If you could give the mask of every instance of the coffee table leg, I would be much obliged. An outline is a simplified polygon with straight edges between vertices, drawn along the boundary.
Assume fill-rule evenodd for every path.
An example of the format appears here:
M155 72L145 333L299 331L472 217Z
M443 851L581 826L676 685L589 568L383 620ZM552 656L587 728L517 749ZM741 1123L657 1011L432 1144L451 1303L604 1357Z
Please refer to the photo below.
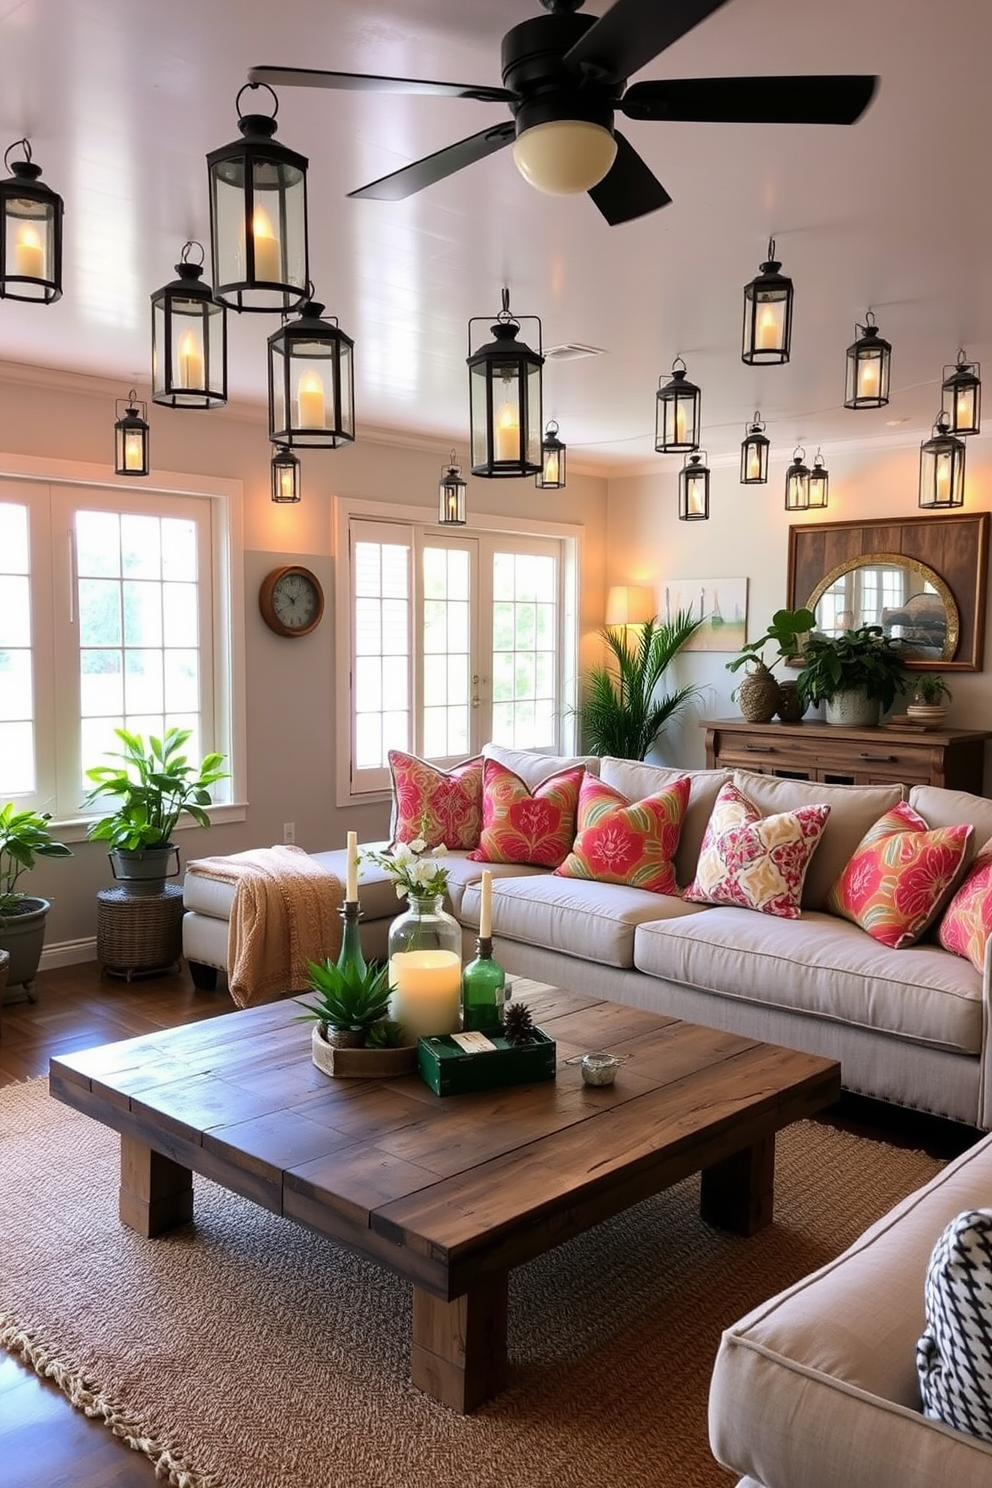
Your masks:
M775 1136L771 1135L703 1170L701 1176L700 1214L706 1222L745 1235L753 1234L771 1223L773 1207Z
M119 1194L119 1213L121 1221L144 1237L149 1238L189 1221L193 1213L192 1171L129 1136L121 1135L121 1178Z
M460 1414L469 1413L505 1387L507 1374L507 1328L508 1278L506 1272L488 1277L484 1286L448 1302L415 1286L413 1292L413 1331L411 1355L411 1379L417 1387Z

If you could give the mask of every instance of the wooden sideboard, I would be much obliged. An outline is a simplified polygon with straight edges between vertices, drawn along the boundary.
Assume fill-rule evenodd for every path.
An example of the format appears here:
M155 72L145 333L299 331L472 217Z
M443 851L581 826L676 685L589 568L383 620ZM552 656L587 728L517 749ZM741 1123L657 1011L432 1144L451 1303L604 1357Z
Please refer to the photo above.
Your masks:
M899 782L908 786L926 784L984 795L984 745L992 733L985 731L942 729L925 732L892 726L849 728L815 722L753 724L741 719L702 721L706 732L706 765L830 783L857 784Z

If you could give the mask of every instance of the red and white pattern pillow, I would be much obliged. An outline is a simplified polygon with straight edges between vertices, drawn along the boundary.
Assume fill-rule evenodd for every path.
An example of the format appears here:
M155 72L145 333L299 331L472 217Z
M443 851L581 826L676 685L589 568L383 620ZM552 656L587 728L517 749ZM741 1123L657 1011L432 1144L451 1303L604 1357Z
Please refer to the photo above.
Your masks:
M986 948L992 929L992 838L977 853L965 878L948 905L939 925L938 938L940 945L950 952L970 960L980 974L984 971Z
M585 773L584 766L576 766L552 775L530 790L519 776L493 759L485 758L483 772L483 819L479 845L468 857L483 862L510 863L556 868L568 854L573 842L580 786Z
M741 907L784 918L800 918L803 883L813 853L820 840L831 809L827 804L813 804L763 818L757 807L731 782L720 790L702 843L694 881L682 894L690 902Z
M885 813L866 834L827 897L826 909L855 923L880 943L896 950L914 944L941 910L963 865L973 827L966 825L930 829L926 821L905 801Z
M415 756L396 750L390 750L388 756L393 788L393 813L390 848L423 837L429 850L442 845L451 850L475 848L479 843L482 821L483 770L481 756L465 761L446 772Z
M677 849L690 792L689 776L681 777L645 799L632 803L618 790L587 774L580 787L577 818L577 833L571 852L555 871L556 875L632 886L660 894L678 894L673 859Z

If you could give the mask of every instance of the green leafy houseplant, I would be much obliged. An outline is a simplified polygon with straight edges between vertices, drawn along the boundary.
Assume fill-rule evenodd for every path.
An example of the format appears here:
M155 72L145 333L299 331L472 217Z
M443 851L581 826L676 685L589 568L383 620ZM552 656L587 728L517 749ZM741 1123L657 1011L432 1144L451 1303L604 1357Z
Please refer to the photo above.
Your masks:
M16 914L23 903L37 904L45 901L31 900L17 886L22 874L34 868L37 857L67 858L73 855L70 848L52 837L46 824L51 820L50 814L41 814L28 810L17 811L13 803L9 802L0 807L0 919Z
M387 966L369 965L362 973L352 969L342 969L329 959L322 963L307 961L310 988L317 994L316 1000L308 1003L297 999L297 1005L303 1009L298 1021L315 1020L321 1024L328 1036L336 1036L339 1042L359 1046L366 1044L371 1030L382 1021L387 1021L390 991ZM383 1031L375 1040L376 1047L396 1046L382 1043L387 1034Z
M185 810L200 827L211 825L205 808L211 803L210 786L228 775L220 767L225 756L211 752L197 766L188 759L184 751L191 730L169 728L162 739L150 736L147 745L141 736L120 728L114 731L124 748L108 756L120 763L89 768L85 776L94 783L83 801L84 808L100 805L109 797L116 802L113 810L89 826L88 837L127 851L168 847L179 817Z
M879 625L864 625L831 637L815 632L807 639L803 652L804 665L797 678L798 691L803 700L812 705L831 701L841 693L862 690L885 710L890 708L897 694L905 690L907 673L897 642L886 636Z
M584 699L576 711L586 748L595 755L644 760L665 724L673 718L699 690L691 684L657 697L655 693L670 663L703 622L684 609L669 623L660 623L656 617L638 628L638 635L629 640L627 627L605 628L600 632L611 654L610 664L592 669L585 681Z
M914 681L913 688L912 703L922 704L927 707L939 707L946 698L949 703L952 699L952 693L941 675L930 673L923 673Z
M737 657L726 664L728 670L735 672L749 662L759 662L770 671L782 660L801 654L804 641L815 625L815 616L811 610L803 608L793 611L782 609L775 612L764 634L743 647ZM764 648L773 642L777 649L771 661L766 660Z

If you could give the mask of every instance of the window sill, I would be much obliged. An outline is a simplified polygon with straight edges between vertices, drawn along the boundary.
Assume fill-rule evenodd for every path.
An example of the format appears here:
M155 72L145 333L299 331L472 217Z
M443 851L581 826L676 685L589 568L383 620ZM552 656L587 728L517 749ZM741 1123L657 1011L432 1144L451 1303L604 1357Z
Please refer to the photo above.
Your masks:
M89 825L99 817L95 814L91 817L80 817L59 821L53 819L48 825L50 831L57 839L69 844L86 841ZM212 825L217 825L243 821L247 819L247 803L227 803L207 808ZM180 834L190 830L197 831L203 830L190 819L179 823L176 830Z

